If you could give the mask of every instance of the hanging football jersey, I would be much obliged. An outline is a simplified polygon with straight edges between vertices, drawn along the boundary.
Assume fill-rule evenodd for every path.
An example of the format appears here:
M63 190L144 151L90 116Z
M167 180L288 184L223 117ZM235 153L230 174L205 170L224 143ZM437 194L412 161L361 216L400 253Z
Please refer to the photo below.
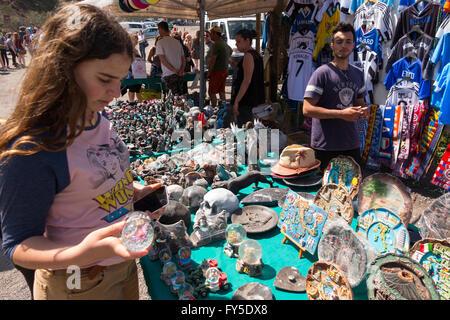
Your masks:
M439 27L436 33L436 38L441 38L444 34L449 33L450 33L450 14L447 14L446 16Z
M317 25L315 19L317 12L319 8L319 4L318 0L296 0L299 1L295 3L295 11L294 9L295 18L292 24L290 34L291 36L301 29L306 25L309 29L315 33L317 32Z
M414 25L419 25L422 31L434 38L437 25L436 27L441 6L441 4L437 2L430 1L421 11L419 7L421 3L415 4L410 6L406 9L401 12L400 16L395 29L392 43L391 48L393 48L400 38L409 32Z
M419 83L419 98L424 99L429 97L431 92L430 81L422 78L421 66L422 64L420 60L416 59L415 61L409 62L407 58L403 58L394 63L389 71L384 82L386 90L390 90L393 85L405 78L410 78L414 82Z
M313 57L316 62L320 52L325 45L331 43L333 30L340 21L340 5L339 0L326 0L321 7L318 12L316 16L316 20L319 25L316 37L316 44L315 49Z
M387 96L386 105L415 105L419 104L420 100L418 92L419 92L419 87L418 83L406 80L402 80L394 84L390 89Z
M345 0L343 4L341 1L341 8L344 8L344 12L348 12L352 14L356 12L358 8L360 8L363 4L367 4L367 2L373 2L377 3L381 2L385 4L389 7L392 7L394 3L394 0L368 0L347 0L346 2Z
M387 41L391 39L393 34L393 24L388 6L384 2L379 1L374 4L369 4L372 2L364 3L358 8L355 13L355 18L353 23L355 31L362 26L366 32L377 28L380 32L381 37L381 41Z
M364 81L366 86L367 92L365 99L366 103L371 104L373 103L373 83L376 78L377 80L378 66L377 54L368 47L364 45L352 56L355 57L348 62L358 67L363 70L364 74Z
M365 33L361 27L356 30L355 34L356 40L356 46L359 46L360 44L364 44L366 45L373 51L377 54L378 62L381 67L382 65L382 48L380 40L380 34L378 30L377 29L373 29Z
M443 69L450 61L450 33L445 33L440 39L437 45L434 50L432 55L430 61L433 65L436 65L440 60L440 64L437 70L436 69L434 70L437 76L439 76Z
M434 39L426 34L420 34L416 32L412 32L407 34L400 38L396 45L394 46L388 59L385 68L387 73L394 63L402 58L407 56L412 53L419 59L423 62L426 55L432 47Z
M450 103L449 105L450 97L450 62L444 68L436 80L434 84L434 91L431 100L430 104L436 108L440 109L439 118L439 123L445 125L450 125Z
M289 52L288 76L287 81L288 97L290 100L303 101L304 92L313 71L312 58L314 47L314 35L310 30L307 33L303 34L299 31L292 39Z

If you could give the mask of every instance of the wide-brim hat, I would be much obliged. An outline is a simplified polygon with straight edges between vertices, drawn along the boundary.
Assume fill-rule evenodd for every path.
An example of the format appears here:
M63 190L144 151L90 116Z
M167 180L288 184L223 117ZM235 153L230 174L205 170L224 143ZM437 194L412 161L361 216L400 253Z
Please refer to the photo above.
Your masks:
M307 171L314 169L319 168L321 163L320 160L316 159L314 154L314 150L310 148L299 145L290 145L285 148L282 152L280 156L280 160L270 170L277 175L284 176L288 176L299 175ZM304 157L297 155L298 152L306 154Z

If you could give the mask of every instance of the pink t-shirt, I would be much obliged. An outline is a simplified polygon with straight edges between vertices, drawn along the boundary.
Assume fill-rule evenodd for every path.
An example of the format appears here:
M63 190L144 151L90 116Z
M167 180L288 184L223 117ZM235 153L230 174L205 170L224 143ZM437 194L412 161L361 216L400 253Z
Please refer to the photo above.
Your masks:
M120 221L124 219L127 213L133 210L133 180L131 175L129 153L126 146L111 128L111 123L100 114L98 123L94 126L85 130L67 150L67 160L70 179L70 184L55 196L47 218L45 235L52 241L61 241L69 245L79 244L87 235L96 230ZM92 263L105 266L122 262L122 258L116 257Z

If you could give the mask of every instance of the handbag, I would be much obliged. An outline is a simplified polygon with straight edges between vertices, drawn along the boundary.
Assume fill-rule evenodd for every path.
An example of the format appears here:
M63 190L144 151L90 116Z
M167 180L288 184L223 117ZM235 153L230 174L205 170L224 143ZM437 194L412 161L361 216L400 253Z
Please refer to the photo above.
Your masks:
M134 79L143 79L147 78L146 66L146 62L144 59L140 58L135 58L131 66L132 70L132 74Z
M145 39L143 42L143 44L145 48L149 46L149 44L147 40Z

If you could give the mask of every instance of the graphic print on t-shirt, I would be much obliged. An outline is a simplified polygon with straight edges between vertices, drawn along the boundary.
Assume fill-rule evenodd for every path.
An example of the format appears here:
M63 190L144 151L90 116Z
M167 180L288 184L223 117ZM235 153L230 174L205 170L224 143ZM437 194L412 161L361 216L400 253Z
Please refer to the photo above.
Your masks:
M134 196L133 180L129 166L127 149L124 143L116 136L111 139L110 144L91 146L87 149L86 155L90 165L94 169L94 173L90 178L90 182L93 189L97 189L103 184L111 179L113 181L118 181L112 189L96 197L94 200L99 203L99 208L104 210L107 214L103 219L109 222L111 222L117 219L132 210L132 200Z

